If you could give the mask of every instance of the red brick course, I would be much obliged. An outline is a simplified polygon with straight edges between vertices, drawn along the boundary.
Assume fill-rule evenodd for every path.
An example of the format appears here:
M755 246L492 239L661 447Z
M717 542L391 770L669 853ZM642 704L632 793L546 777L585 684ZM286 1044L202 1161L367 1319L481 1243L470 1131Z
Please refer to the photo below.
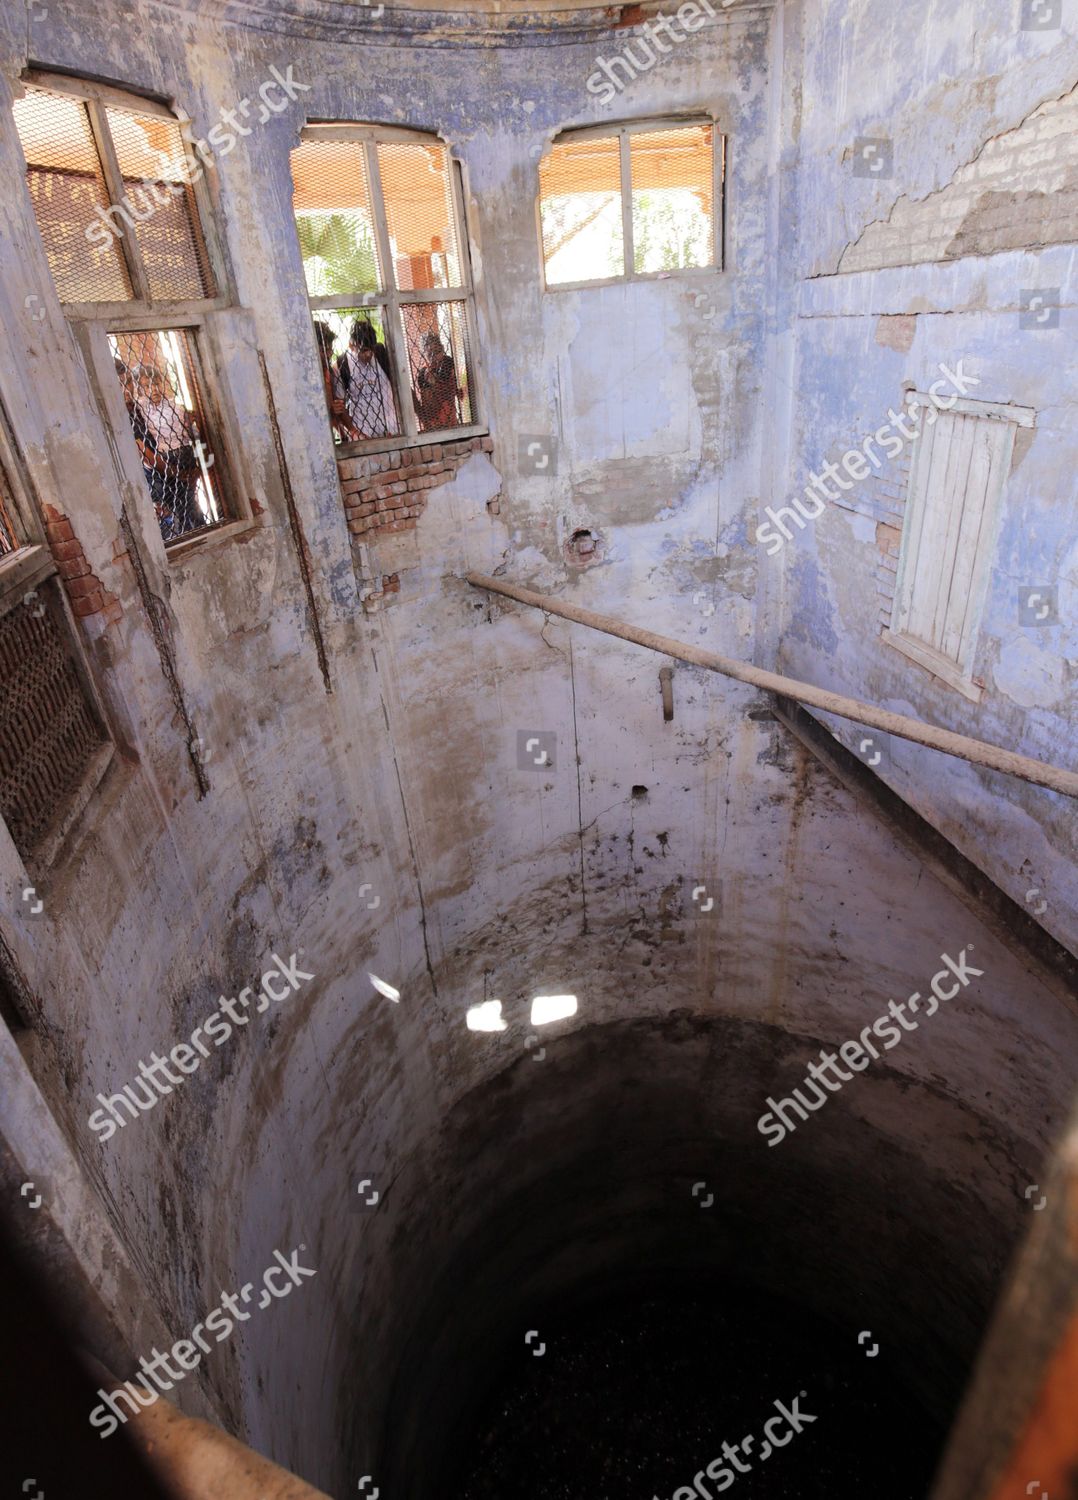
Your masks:
M493 441L488 437L472 437L465 439L343 459L338 464L348 529L356 539L413 529L426 504L431 490L447 482L474 452L493 452ZM383 583L383 592L395 591Z
M70 601L73 612L79 619L102 613L108 623L116 623L122 616L122 606L117 596L108 591L94 574L68 519L54 507L46 504L44 508L47 538Z

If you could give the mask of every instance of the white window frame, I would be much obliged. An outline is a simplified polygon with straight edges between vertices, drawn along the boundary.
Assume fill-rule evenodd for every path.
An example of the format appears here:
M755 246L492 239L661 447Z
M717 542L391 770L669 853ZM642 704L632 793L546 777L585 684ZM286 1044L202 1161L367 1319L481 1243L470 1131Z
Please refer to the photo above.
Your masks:
M726 242L727 203L726 190L729 149L729 135L712 115L698 114L684 117L673 117L626 122L563 131L553 139L542 159L546 159L553 147L571 141L619 137L620 183L625 270L620 275L573 282L547 283L541 217L541 188L536 191L535 215L543 290L554 293L679 277L695 279L709 278L727 269ZM636 272L632 219L632 197L629 140L631 136L708 125L712 130L712 238L714 258L707 266L678 268L653 272Z
M307 296L312 320L312 342L317 346L312 319L320 311L378 310L382 320L395 379L395 393L403 430L397 434L333 445L337 458L454 441L488 433L481 396L482 377L468 230L460 168L444 140L430 132L365 124L309 124L300 133L300 142L337 140L363 143L371 212L383 290L372 292L355 291L344 295ZM446 150L461 280L460 286L398 291L385 208L377 149L377 143L435 144ZM402 304L463 302L469 345L472 387L469 392L474 419L469 425L420 432L412 397L412 378L400 312Z
M925 423L925 416L938 408L933 396L911 390L906 404L918 406L921 416L908 481L891 628L884 631L884 641L973 702L981 701L984 686L971 675L993 566L1006 485L1008 481L1018 429L1035 427L1036 413L1028 408L961 398L938 412L935 422ZM990 464L975 553L968 563L967 607L957 645L952 655L913 629L912 612L918 565L930 549L942 546L951 564L947 594L949 598L958 556L959 528L963 510L953 507L940 525L940 517L931 515L932 499L927 490L936 438L942 421L952 416L968 416L993 425L996 444ZM926 431L933 441L925 442Z

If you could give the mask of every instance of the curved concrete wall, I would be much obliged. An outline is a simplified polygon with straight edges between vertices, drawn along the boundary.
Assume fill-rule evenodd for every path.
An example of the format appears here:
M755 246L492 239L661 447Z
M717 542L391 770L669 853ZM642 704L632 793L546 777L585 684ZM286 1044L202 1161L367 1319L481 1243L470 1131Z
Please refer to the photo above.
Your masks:
M954 1398L1028 1205L1022 1196L1066 1110L1076 1046L1076 1014L773 723L752 693L686 668L674 672L674 721L663 723L655 657L491 601L460 582L466 569L508 567L538 588L570 588L585 604L748 658L775 620L757 618L756 512L782 451L773 390L774 220L787 184L781 74L785 15L741 5L633 85L606 118L716 107L731 129L730 263L705 307L679 279L585 293L541 294L534 224L537 149L555 130L602 117L584 84L597 56L617 51L619 32L528 33L500 46L350 33L346 44L282 22L244 29L147 4L139 28L95 0L78 14L8 18L4 73L11 86L27 59L160 93L191 114L198 132L288 63L311 91L220 163L216 194L239 299L216 336L262 524L243 538L168 565L115 464L89 379L53 295L9 130L0 147L5 199L3 314L16 371L0 387L39 493L69 515L99 575L124 603L123 620L91 633L91 653L124 753L54 868L41 874L45 921L0 920L38 1002L22 1050L173 1337L184 1337L217 1297L299 1245L318 1276L245 1324L205 1362L200 1378L224 1426L325 1490L350 1492L364 1473L401 1495L427 1493L482 1358L532 1307L598 1278L628 1280L640 1266L726 1268L884 1333L925 1402ZM361 611L324 414L289 203L288 157L303 118L379 119L441 131L465 164L492 452L433 493L413 543L374 543L376 572L400 572L401 594L377 615ZM788 1094L824 1045L833 1050L971 946L984 976L773 1150L755 1128L768 1096ZM98 1092L112 1093L262 972L274 951L316 977L223 1046L178 1089L103 1145L86 1126ZM325 694L257 354L265 355L333 684ZM160 660L167 647L208 754L209 794L199 801ZM168 624L164 646L152 638L118 527L125 500ZM532 1043L527 1002L550 989L579 996L579 1014ZM517 473L518 435L557 432L559 473L549 480ZM557 734L553 773L518 767L518 730ZM602 566L572 570L562 542L580 524L603 532ZM509 1028L486 1036L466 1028L468 1007L499 997ZM2 873L13 891L27 878L3 832ZM701 1215L690 1190L699 1179L715 1186L716 1214ZM364 1209L355 1188L366 1178L381 1197ZM371 985L372 973L401 991L396 1004Z

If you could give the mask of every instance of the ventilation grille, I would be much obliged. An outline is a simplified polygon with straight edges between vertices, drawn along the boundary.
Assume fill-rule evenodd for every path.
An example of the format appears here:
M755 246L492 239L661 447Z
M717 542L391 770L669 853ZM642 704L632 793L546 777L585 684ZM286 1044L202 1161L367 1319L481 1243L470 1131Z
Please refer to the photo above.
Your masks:
M22 857L34 851L81 785L93 757L106 740L87 701L68 641L54 582L42 585L0 619L0 812Z
M315 140L302 142L291 154L294 195L293 204L309 296L335 296L361 292L376 292L384 286L380 271L364 145L361 141Z
M465 301L405 304L400 309L405 339L417 423L420 432L430 432L472 424L475 420L472 398L474 383Z
M607 279L625 274L619 137L614 136L556 143L540 164L540 211L546 281L549 285Z
M63 302L124 301L132 298L131 283L118 241L97 211L108 212L109 199L85 105L70 98L31 88L14 105L15 121L27 162L29 190L58 296ZM96 225L93 240L87 239L87 230Z

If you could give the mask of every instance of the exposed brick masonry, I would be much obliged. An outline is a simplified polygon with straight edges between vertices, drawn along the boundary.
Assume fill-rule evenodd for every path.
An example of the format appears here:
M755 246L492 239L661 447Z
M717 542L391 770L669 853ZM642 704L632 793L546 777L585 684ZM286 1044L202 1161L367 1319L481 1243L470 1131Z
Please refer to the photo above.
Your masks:
M117 596L107 590L92 571L89 563L67 517L51 505L44 505L47 539L60 575L63 580L74 614L82 619L102 612L109 624L114 623L122 617L122 606Z
M412 530L426 505L429 491L449 481L473 452L493 452L493 441L488 437L472 437L466 439L420 446L338 460L348 529L353 536L365 538L375 534Z

